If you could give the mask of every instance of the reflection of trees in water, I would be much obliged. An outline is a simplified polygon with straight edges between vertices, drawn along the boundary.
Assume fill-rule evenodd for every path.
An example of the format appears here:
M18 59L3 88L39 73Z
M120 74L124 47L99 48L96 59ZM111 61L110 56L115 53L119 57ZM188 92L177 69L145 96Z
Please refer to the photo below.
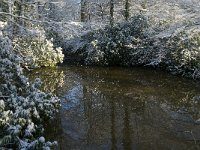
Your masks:
M123 143L123 146L125 150L131 150L132 148L132 140L131 133L132 127L131 129L130 118L131 120L130 116L129 105L128 100L125 100L124 103L124 115L125 115L123 120L124 120L123 136L123 141L122 139Z
M178 109L183 108L194 114L193 107L196 110L200 110L199 106L197 105L197 101L195 101L195 97L200 95L200 87L197 80L196 83L190 80L187 80L166 75L166 73L159 72L142 69L144 70L139 69L135 69L135 71L131 71L126 69L112 68L94 68L88 67L90 68L75 68L73 71L83 78L83 80L87 85L97 89L106 95L111 94L117 94L119 91L121 96L134 97L138 97L139 101L143 97L154 96L158 97L161 102L165 103L170 106L173 110L177 111ZM200 96L198 100L200 101Z
M90 87L83 85L83 93L84 97L83 98L83 102L84 116L87 123L86 131L86 142L89 146L89 144L93 144L93 142L97 142L97 143L105 139L103 139L109 130L104 128L105 127L108 125L108 119L109 115L107 112L108 108L107 101L103 101L106 99L104 95L99 91L94 88L90 89ZM99 138L98 140L96 137L97 135ZM98 141L95 141L96 140Z
M77 126L76 128L82 128L84 133L77 133L83 140L81 142L88 146L97 144L109 143L110 149L133 149L138 143L142 143L143 147L148 149L151 144L158 144L161 148L169 146L162 143L156 143L156 141L165 141L168 143L187 147L187 143L182 142L181 140L191 140L193 145L193 136L184 134L185 131L190 131L199 126L194 124L194 120L187 120L192 117L199 118L199 107L198 100L193 99L198 93L198 89L188 87L180 82L171 81L159 79L157 80L152 77L141 79L135 79L127 78L127 75L124 80L122 74L120 77L120 81L116 80L114 75L114 77L106 71L90 70L85 69L77 71L75 70L70 71L73 76L68 77L66 75L67 80L63 87L69 86L61 90L64 92L67 89L72 89L77 84L69 84L76 80L80 86L81 84L82 95L80 99L80 105L67 111L72 111L73 113L69 113L68 117L71 114L72 125ZM184 115L178 112L183 109L186 113ZM179 83L179 85L175 87L175 83ZM198 141L198 135L194 135ZM51 79L55 80L55 75ZM160 86L161 82L165 86ZM177 115L181 119L177 120ZM198 129L193 132L200 131L200 129ZM55 74L59 74L59 70L58 72ZM63 118L66 116L60 116ZM67 130L64 127L63 130Z
M42 85L42 89L45 91L55 93L58 88L63 86L64 85L64 81L65 77L63 70L56 68L42 68L40 69L36 69L32 71L28 74L29 78L33 80L36 78L40 78L41 79L43 83Z
M47 120L45 125L44 126L45 130L44 131L45 137L49 138L46 140L50 140L51 141L57 139L55 140L59 140L61 138L62 134L61 134L63 129L62 128L60 125L61 125L61 116L60 114L56 114L56 117L54 119L48 120Z
M111 145L111 150L116 150L117 148L117 144L116 133L117 135L116 126L116 115L115 117L116 112L115 108L115 104L113 100L110 101L111 109L111 116L110 114L111 118L111 143L112 147Z
M124 96L119 95L114 92L114 93L103 90L100 83L96 87L93 83L92 85L87 84L84 89L84 108L86 116L88 123L87 138L88 144L92 144L102 142L103 137L110 137L111 149L117 149L117 145L119 145L119 139L121 139L122 145L124 149L132 149L132 145L133 143L148 142L152 143L161 138L163 141L165 136L169 138L171 137L175 138L177 133L180 126L176 124L178 122L173 122L173 111L171 110L171 106L165 103L165 99L160 101L158 97L149 97L140 95L140 93ZM188 122L190 128L185 123L180 120L179 125L181 123L182 131L190 129L192 130L194 122ZM176 108L182 108L182 106L177 105ZM119 122L121 122L120 125L123 125L119 127ZM164 108L165 105L168 109Z
M195 118L193 119L199 119L200 117L199 111L200 109L200 94L195 91L193 91L187 90L189 91L182 92L182 96L181 97L177 97L177 100L171 101L169 101L165 100L165 103L169 105L170 105L171 109L175 111L177 111L181 109L188 112L188 113L193 114L191 115Z

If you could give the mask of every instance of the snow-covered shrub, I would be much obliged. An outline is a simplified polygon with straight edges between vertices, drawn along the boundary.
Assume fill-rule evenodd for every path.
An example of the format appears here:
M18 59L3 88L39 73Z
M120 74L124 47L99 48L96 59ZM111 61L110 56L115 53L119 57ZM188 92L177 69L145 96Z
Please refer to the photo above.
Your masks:
M176 63L182 66L195 67L200 67L200 33L200 29L199 32L189 32L189 34L186 32L185 31L180 33L170 40L171 47L173 47L174 51L172 54L175 62Z
M128 22L122 23L117 24L113 27L108 26L103 29L92 31L81 36L80 40L79 45L77 45L72 42L72 44L68 47L64 53L66 53L66 55L71 52L84 57L84 63L90 65L117 65L124 64L128 63L127 60L129 57L130 52L130 48L128 47L132 47L132 42L136 42L140 40L140 39L144 37L143 31L146 27L147 26L147 22L146 18L140 15L138 15L134 17Z
M24 59L20 57L13 47L12 42L9 38L4 36L0 33L0 149L7 148L21 149L25 150L32 149L47 149L57 143L46 142L44 138L39 136L43 135L42 134L43 129L42 124L44 120L48 118L52 118L57 111L60 105L59 99L50 93L45 93L39 90L39 88L41 85L41 80L36 78L34 82L30 82L28 78L23 74L23 69L20 64L24 64Z
M200 43L200 30L199 25L192 24L186 27L175 28L174 32L168 32L164 30L158 29L160 30L153 29L153 30L157 32L152 32L152 25L149 25L149 20L145 17L141 15L136 15L138 16L133 17L127 22L117 24L112 28L108 26L103 29L95 30L88 33L67 43L66 44L64 53L68 56L69 55L78 58L77 61L81 60L81 63L88 65L113 65L134 66L138 65L143 66L149 66L158 67L169 70L171 72L185 76L195 78L195 79L200 78L200 49L199 51Z
M190 76L194 78L200 78L200 27L196 26L198 27L186 29L183 31L175 35L174 37L170 38L168 42L169 48L171 51L171 55L172 64L178 68L180 74L182 74L185 76Z
M62 54L62 50L60 47L56 48L55 49L51 40L47 40L45 36L39 36L33 37L27 36L29 37L20 37L22 38L16 37L13 41L13 43L16 48L16 49L25 59L26 65L29 67L33 68L45 66L54 66L58 64L63 62L64 55Z

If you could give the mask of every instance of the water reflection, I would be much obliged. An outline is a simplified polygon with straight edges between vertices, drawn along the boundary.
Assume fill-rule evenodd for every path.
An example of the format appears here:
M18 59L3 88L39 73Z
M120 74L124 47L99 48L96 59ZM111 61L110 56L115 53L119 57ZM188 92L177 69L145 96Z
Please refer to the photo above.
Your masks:
M116 118L115 115L115 105L114 101L109 102L111 103L111 116L110 114L111 118L111 141L112 147L111 145L111 150L113 150L117 149L117 140L115 135L116 133L116 129L115 131L116 126L115 123L116 125L115 118Z
M29 71L28 77L32 80L34 80L36 78L40 78L42 80L43 84L42 83L42 88L44 91L53 93L57 91L55 90L63 86L64 82L64 80L65 76L63 70L59 68L43 68L41 69L36 69L30 72Z
M65 76L62 88L57 88L57 94L62 98L62 107L61 112L53 122L48 123L46 131L46 136L50 139L59 140L59 145L58 149L63 150L74 149L93 150L104 149L113 150L118 149L133 150L172 150L180 150L199 149L200 133L200 86L199 82L178 78L159 71L154 71L147 69L100 68L90 67L64 67L59 70L62 70Z
M127 150L131 150L132 148L131 143L132 145L131 136L131 128L132 130L130 123L129 103L126 101L128 100L124 101L123 105L124 107L124 114L123 125L124 123L123 132L123 141L122 139L123 143L123 148Z

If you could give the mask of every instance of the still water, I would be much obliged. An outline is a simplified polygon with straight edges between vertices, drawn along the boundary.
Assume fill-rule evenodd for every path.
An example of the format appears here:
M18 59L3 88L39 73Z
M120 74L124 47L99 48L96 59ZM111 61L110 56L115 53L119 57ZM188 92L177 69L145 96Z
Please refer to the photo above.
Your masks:
M200 149L200 82L185 79L167 74L167 73L146 68L125 68L113 67L109 68L70 66L66 66L55 69L47 69L37 70L32 73L32 77L39 77L44 80L44 84L43 88L47 91L55 92L61 98L62 102L61 110L55 120L48 122L45 126L45 136L50 140L57 140L59 144L58 150L149 150L187 150Z

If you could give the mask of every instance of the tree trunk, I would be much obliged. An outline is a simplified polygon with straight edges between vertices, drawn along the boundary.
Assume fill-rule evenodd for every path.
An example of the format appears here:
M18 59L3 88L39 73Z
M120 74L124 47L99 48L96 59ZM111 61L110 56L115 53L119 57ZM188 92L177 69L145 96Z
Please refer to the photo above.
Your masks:
M127 21L130 15L130 11L129 13L130 9L129 11L130 5L129 0L126 0L125 3L125 20Z
M13 14L13 2L14 1L10 0L8 1L9 13L10 14ZM10 15L10 18L8 19L12 20L12 18L13 20L12 15Z
M22 19L19 17L21 17L22 9L22 0L18 1L15 1L14 4L14 9L13 14L17 16L18 17L14 17L13 33L15 35L17 35L19 32L20 28L22 25Z
M110 0L110 25L113 26L114 22L114 0Z
M81 22L85 22L87 17L86 10L87 7L86 0L81 0Z
M104 13L103 6L100 5L100 9L101 19L104 20Z
M25 11L24 0L21 0L21 16L24 17L25 15ZM21 24L24 28L25 26L25 24L24 19L21 19Z
M141 6L142 6L143 9L146 9L147 7L147 0L144 0Z

